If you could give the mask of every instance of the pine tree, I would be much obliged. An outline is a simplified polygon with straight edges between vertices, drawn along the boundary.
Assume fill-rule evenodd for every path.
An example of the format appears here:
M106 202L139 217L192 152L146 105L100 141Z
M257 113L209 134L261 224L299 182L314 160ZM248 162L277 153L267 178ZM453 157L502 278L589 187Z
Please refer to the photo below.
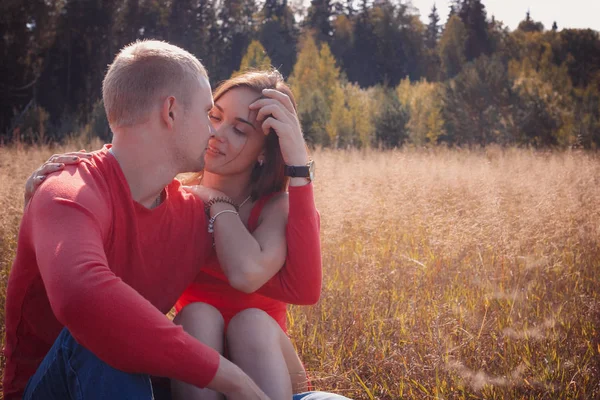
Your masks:
M558 30L558 26L556 21L554 21L552 26L552 30L553 32L557 32Z
M333 5L331 0L311 0L311 4L307 11L307 16L305 22L305 27L312 31L318 43L322 42L329 43L331 39L333 30L331 22L331 18L333 15Z
M524 32L543 32L544 28L544 25L540 22L536 22L532 20L530 13L530 11L527 11L525 20L521 21L519 24L517 29Z
M462 21L467 31L467 40L465 53L467 61L471 61L482 55L489 55L492 51L491 41L489 35L487 17L485 7L480 0L463 0L460 7L458 14Z
M460 9L461 5L461 0L451 0L449 7L449 12L447 20L448 20L453 16L457 14Z
M268 0L265 4L262 10L260 24L258 28L258 38L271 58L274 66L285 76L289 76L296 60L297 30L294 17L294 13L288 5L286 0Z
M244 49L246 49L251 39L254 35L255 22L253 19L255 14L256 4L254 0L223 0L220 4L218 18L220 23L219 30L219 39L217 45L213 47L213 51L218 52L219 56L220 68L212 74L210 78L219 80L228 78L232 73L240 64Z
M436 5L434 4L431 11L429 15L429 23L426 30L425 35L426 36L425 41L426 46L430 49L434 49L436 46L440 36L440 18L437 9Z
M452 78L460 72L463 65L466 61L465 53L467 34L465 27L459 17L455 15L450 18L446 25L438 46L441 63L441 71L446 79Z

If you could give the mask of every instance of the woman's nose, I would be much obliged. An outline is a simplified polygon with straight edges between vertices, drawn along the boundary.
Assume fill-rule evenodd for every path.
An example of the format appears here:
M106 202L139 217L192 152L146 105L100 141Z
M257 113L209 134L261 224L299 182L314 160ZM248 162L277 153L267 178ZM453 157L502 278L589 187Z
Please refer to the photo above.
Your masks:
M212 135L220 140L222 140L224 136L224 124L219 124L219 125L215 127L213 125L213 131Z

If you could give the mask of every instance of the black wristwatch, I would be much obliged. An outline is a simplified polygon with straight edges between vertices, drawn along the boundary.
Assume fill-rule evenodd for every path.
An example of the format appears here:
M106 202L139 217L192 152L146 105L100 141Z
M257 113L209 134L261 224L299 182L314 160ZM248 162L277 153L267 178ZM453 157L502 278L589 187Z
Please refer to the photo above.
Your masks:
M298 177L306 178L311 183L314 178L314 170L315 168L313 160L310 160L306 165L300 166L292 166L286 165L285 170L285 175L291 177L291 178Z

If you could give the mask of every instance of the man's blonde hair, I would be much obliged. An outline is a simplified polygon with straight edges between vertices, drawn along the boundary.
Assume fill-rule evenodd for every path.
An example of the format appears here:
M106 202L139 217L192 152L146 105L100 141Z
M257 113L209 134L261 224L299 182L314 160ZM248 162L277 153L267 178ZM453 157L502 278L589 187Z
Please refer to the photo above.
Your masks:
M174 95L183 103L184 107L191 101L193 90L197 90L198 85L193 82L198 83L202 77L207 78L207 71L197 58L188 52L178 47L162 41L149 40L135 42L123 48L110 66L103 82L103 99L108 121L111 127L135 125L144 121L151 109L162 96Z

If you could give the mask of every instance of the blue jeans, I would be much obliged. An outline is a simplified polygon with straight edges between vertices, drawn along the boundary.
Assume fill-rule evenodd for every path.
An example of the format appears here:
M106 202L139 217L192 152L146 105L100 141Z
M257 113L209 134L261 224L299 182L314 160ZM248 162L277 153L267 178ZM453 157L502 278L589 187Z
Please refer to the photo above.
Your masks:
M103 400L107 399L118 400L170 400L170 391L168 387L160 386L153 388L152 381L149 375L125 373L111 367L77 342L66 328L64 328L32 378L29 381L24 393L23 400ZM342 396L321 392L309 392L294 395L292 400L343 400L348 398Z

